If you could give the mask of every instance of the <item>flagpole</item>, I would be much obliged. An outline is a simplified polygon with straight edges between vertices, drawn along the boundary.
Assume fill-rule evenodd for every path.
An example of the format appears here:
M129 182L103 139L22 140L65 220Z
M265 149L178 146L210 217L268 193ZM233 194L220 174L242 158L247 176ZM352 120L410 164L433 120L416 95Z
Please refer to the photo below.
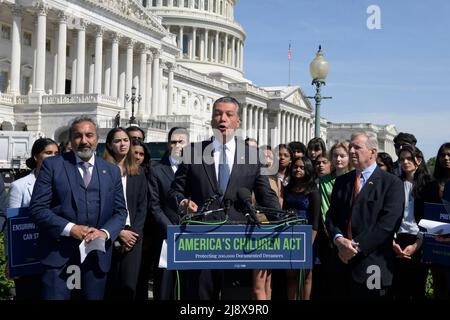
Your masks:
M292 85L291 84L291 60L292 56L291 45L291 41L289 42L288 53L288 86Z
M288 62L289 60L288 71L288 86L292 85L291 84L291 61L289 58Z

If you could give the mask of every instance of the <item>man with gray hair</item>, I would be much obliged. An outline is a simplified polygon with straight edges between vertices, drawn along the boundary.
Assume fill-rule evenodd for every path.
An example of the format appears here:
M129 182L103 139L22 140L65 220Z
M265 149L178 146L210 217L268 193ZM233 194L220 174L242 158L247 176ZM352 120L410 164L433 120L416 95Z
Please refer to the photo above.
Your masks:
M72 289L81 289L81 294L84 299L95 300L103 299L107 273L111 265L112 243L124 226L127 215L120 172L119 168L94 155L98 139L96 122L89 117L79 117L72 122L69 135L73 151L58 156L46 158L43 163L33 191L30 206L30 218L39 227L40 233L38 251L44 270L42 274L42 298L46 300L70 300ZM88 245L92 242L101 244L104 239L105 251L94 250L88 254L83 263L80 259L80 244Z
M331 197L331 201L326 222L326 226L338 252L334 278L337 282L333 286L340 298L344 297L353 299L384 298L388 297L388 290L392 283L393 271L395 255L392 246L393 237L401 222L405 200L404 196L403 183L395 176L381 170L376 164L378 142L376 138L364 132L357 132L352 135L349 150L349 158L355 170L337 178Z

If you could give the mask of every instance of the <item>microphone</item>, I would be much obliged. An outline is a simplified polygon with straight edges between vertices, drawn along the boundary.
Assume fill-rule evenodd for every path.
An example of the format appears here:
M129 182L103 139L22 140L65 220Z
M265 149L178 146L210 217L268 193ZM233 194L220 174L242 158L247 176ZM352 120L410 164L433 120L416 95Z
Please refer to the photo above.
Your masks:
M253 205L251 201L251 193L248 189L244 188L240 188L237 193L237 199L240 201L243 206L243 210L246 217L247 217L248 221L254 224L259 225L259 221L256 215L256 210Z

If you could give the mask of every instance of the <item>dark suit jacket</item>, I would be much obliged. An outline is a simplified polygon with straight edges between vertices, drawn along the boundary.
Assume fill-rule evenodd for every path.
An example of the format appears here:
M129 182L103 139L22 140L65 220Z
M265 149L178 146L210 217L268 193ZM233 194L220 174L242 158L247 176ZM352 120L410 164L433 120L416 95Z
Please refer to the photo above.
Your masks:
M359 283L364 283L368 277L368 266L377 265L381 271L381 283L383 287L390 286L392 282L392 275L395 256L392 247L392 242L394 234L400 225L403 215L405 198L403 184L401 180L394 175L387 173L377 167L361 190L352 208L352 195L356 178L356 172L352 171L336 179L331 198L331 202L327 217L326 224L331 240L339 233L348 239L347 228L351 212L353 241L359 243L360 253L348 262L351 269L352 278Z
M79 189L78 178L79 173L76 162L75 153L69 152L58 156L46 158L43 163L33 191L30 206L30 218L36 223L40 230L39 246L41 261L44 265L55 267L62 267L78 249L80 242L72 237L60 236L68 222L78 224L77 209L85 204L79 194L74 191ZM107 272L110 268L111 256L111 240L116 239L125 222L126 212L120 171L118 167L96 156L93 175L96 169L99 175L100 193L100 212L97 225L92 225L98 229L106 229L109 233L111 238L106 242L106 254L97 252L99 265L103 272Z
M142 169L141 168L139 175L133 176L128 176L127 179L126 194L127 206L130 216L131 226L131 230L139 234L139 241L141 241L143 237L143 231L147 213L147 187L148 189L147 179Z
M6 226L6 215L7 201L7 197L5 189L4 182L1 176L0 177L0 232L3 232Z
M182 199L189 198L201 207L207 199L218 194L219 190L215 169L214 162L206 163L203 154L208 158L212 160L212 140L192 144L183 151L183 162L180 166L177 172L169 194L174 204L178 204ZM237 191L242 187L254 192L258 204L262 206L273 208L280 209L279 201L275 193L270 187L267 176L261 175L260 170L262 165L254 159L250 159L250 148L244 144L243 140L237 139L235 157L233 166L227 189L220 202L216 201L212 203L209 209L216 209L224 206L225 201L230 201L234 204L230 209L228 213L230 221L246 222L245 216L237 210Z
M179 217L176 211L173 210L173 206L170 206L169 191L172 183L175 178L175 175L171 167L171 164L168 157L164 157L161 161L152 167L150 177L151 195L151 213L159 231L164 235L166 234L167 225L178 224L179 222Z

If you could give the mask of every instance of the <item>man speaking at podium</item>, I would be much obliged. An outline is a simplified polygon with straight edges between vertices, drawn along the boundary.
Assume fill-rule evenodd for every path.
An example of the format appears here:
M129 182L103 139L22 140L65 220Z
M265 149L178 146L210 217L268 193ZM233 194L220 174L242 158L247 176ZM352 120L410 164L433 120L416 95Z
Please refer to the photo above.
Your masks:
M246 224L250 219L236 209L237 205L237 193L239 189L244 188L254 192L258 204L269 208L280 209L277 196L270 187L267 176L261 174L261 165L256 156L257 149L246 146L243 140L239 139L235 136L236 130L240 127L239 110L239 103L234 97L222 97L215 101L213 106L211 124L214 134L210 140L192 144L183 151L183 162L178 169L169 195L182 211L189 213L196 213L204 206L205 202L210 202L209 209L227 208L225 213L216 213L205 216L205 220L221 220L226 219L230 223L239 223ZM219 296L223 299L239 299L233 292L243 292L238 284L246 281L242 279L242 270L193 270L186 273L182 280L182 299L218 300ZM248 288L248 297L245 293L242 298L250 297L250 288ZM251 273L248 269L248 278L251 283ZM233 285L236 289L229 290ZM215 199L212 203L209 199Z

